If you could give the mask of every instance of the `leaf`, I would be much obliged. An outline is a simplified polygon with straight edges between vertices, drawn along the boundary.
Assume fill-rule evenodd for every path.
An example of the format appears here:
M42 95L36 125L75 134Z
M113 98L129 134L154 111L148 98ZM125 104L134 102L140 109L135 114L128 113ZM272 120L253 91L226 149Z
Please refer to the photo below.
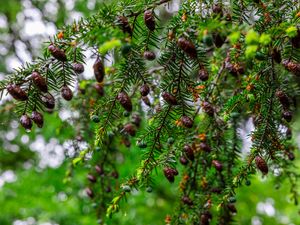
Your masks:
M72 160L72 164L75 166L84 159L82 157L78 157Z
M103 55L104 55L109 51L113 49L121 46L122 44L120 40L118 39L113 39L111 40L106 42L102 44L99 48L99 53Z

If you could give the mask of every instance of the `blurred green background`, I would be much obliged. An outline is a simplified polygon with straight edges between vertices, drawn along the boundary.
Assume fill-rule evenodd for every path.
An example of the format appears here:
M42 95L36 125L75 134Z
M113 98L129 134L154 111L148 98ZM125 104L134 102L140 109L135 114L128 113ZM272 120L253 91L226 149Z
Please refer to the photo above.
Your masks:
M74 169L72 179L66 182L66 172L70 166L71 160L66 150L76 135L71 127L72 120L68 113L62 110L58 113L46 115L44 128L27 133L18 128L17 117L11 112L12 104L5 101L6 97L1 102L0 111L0 225L31 225L35 224L86 225L98 224L93 204L86 195L84 190L87 185L86 175L90 168L89 164L79 165ZM100 7L101 1L91 0L70 0L66 1L58 0L45 1L39 0L11 0L2 2L0 9L0 81L9 72L26 61L34 58L40 53L41 43L57 32L57 28L81 17L91 15ZM236 224L267 225L285 224L292 225L300 224L300 207L293 204L290 200L290 185L286 182L279 185L271 175L268 179L262 179L260 175L252 177L251 185L240 188L237 193L237 203L238 213L235 217ZM172 214L176 200L176 183L171 185L158 173L155 187L152 193L140 192L134 192L121 209L108 223L120 225L154 225L165 224L164 219L167 214ZM140 149L131 148L130 150L120 147L120 152L127 156L119 162L120 172L119 184L135 170ZM296 142L300 128L300 124L294 124L294 137ZM299 160L295 163L299 165Z

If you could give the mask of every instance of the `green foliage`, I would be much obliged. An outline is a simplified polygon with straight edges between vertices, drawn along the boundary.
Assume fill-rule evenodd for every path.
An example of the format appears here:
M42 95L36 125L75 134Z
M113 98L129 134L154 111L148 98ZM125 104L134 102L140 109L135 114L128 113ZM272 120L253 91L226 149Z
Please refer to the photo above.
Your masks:
M15 71L0 82L1 96L10 84L15 83L16 87L7 91L18 101L13 107L18 116L29 115L34 111L52 112L55 104L58 111L66 109L78 113L65 122L56 119L51 126L61 127L56 133L59 141L72 140L73 153L66 151L67 157L71 158L64 179L65 184L75 182L73 188L86 194L73 199L74 192L69 193L71 199L65 203L67 223L88 224L90 218L83 216L76 221L69 215L79 211L96 214L99 224L122 223L129 222L134 214L130 209L131 199L136 198L137 212L142 213L146 210L140 206L142 199L148 198L145 190L154 190L158 198L166 198L168 203L159 204L165 211L155 210L161 223L165 214L172 214L165 217L165 224L211 224L233 224L236 219L248 223L241 217L235 217L236 207L233 198L237 199L237 206L241 206L239 198L248 199L246 195L237 194L257 171L274 179L276 183L288 181L293 202L298 203L298 175L294 167L295 143L290 139L292 112L296 112L299 92L297 78L300 73L300 46L299 9L293 0L277 1L268 4L263 1L237 0L228 5L202 1L187 0L179 3L179 10L163 15L171 0L128 1L124 0L101 5L96 14L63 26L58 34L51 38L43 52L43 56ZM254 130L249 133L252 142L249 152L242 152L242 138L238 134L241 124L251 119L254 123ZM89 59L85 56L88 51L92 52L93 70L97 82L84 80L74 65L82 66ZM63 91L66 86L75 88L74 98L69 105L62 99L70 100ZM87 195L95 208L74 208L74 203L87 204ZM38 82L30 77L33 71L39 72L42 78ZM39 84L44 79L49 90L44 93ZM145 216L138 223L153 223L150 217ZM86 184L82 184L81 173L88 173ZM47 219L63 223L59 215L54 219L51 214ZM65 15L60 13L57 23L64 23ZM50 138L49 128L45 127L43 131L46 138ZM59 203L55 202L49 209L43 204L43 210L50 211ZM119 215L119 211L129 215L128 221ZM163 193L158 193L164 175ZM24 216L32 215L38 216L34 209ZM51 117L45 116L45 125ZM263 218L270 223L276 220ZM254 178L255 186L261 184ZM57 191L61 190L57 180ZM16 183L17 194L20 187ZM58 11L65 11L63 6ZM61 93L63 99L57 97ZM71 89L69 95L73 96Z

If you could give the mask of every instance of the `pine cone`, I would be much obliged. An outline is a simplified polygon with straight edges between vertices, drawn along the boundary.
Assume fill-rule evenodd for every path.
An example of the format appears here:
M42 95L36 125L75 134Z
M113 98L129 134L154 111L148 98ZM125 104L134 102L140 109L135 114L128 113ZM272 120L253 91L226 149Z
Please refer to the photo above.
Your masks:
M193 123L194 121L189 117L184 115L184 116L181 117L181 121L182 125L186 127L187 128L192 128L193 127Z
M201 81L207 81L209 77L208 71L204 68L201 68L198 73L198 76Z
M31 115L31 118L34 122L39 128L42 128L43 126L44 121L43 116L42 114L36 111L33 111Z
M223 165L217 160L212 160L212 163L214 167L215 167L217 171L221 172L223 168Z
M209 225L212 218L212 214L208 211L206 211L202 213L200 217L201 225Z
M140 116L138 114L134 114L133 116L132 114L132 120L133 118L132 123L138 127L139 127L142 120Z
M145 84L141 86L140 91L141 95L143 96L147 96L148 95L150 91L150 87L146 84Z
M73 97L73 93L71 89L67 86L63 86L61 90L61 94L64 99L68 101L70 101Z
M189 145L185 145L183 148L183 150L185 153L188 159L192 161L194 160L194 152L191 146Z
M119 175L117 171L113 171L111 174L112 177L116 179L120 178L119 177Z
M93 66L94 74L94 75L96 79L99 83L103 82L104 77L105 75L105 71L104 66L102 60L98 57L95 62Z
M147 96L143 96L142 99L142 100L146 105L150 107L151 105L149 98Z
M268 174L268 166L264 159L259 156L256 156L255 161L257 167L264 175Z
M293 152L288 152L288 156L289 160L293 161L295 158L295 156Z
M177 43L179 47L180 48L188 55L193 59L197 58L197 51L195 46L192 42L188 40L183 37L182 37L178 39Z
M98 165L97 166L96 164L95 169L99 176L100 174L100 176L103 175L104 175L104 171L102 167Z
M143 55L143 57L147 60L151 61L155 59L156 57L155 53L151 51L145 51Z
M234 204L231 203L227 205L227 207L231 213L232 213L236 214L237 212L237 210Z
M124 33L128 33L128 34L132 35L132 29L129 23L127 18L124 16L118 16L117 21L117 22L123 31Z
M32 122L29 116L25 114L23 114L20 119L20 123L26 130L30 130L32 127Z
M55 101L54 97L50 94L47 94L43 96L42 95L41 99L44 104L46 107L46 108L50 109L54 109L55 105Z
M192 206L190 205L193 205L193 201L187 196L183 196L182 199L181 199L184 204Z
M94 175L89 174L88 173L87 178L90 182L94 183L98 180L97 179Z
M285 111L282 113L282 117L288 122L291 122L292 118L292 112L290 111Z
M131 145L131 143L129 139L127 138L126 138L122 140L122 142L128 149Z
M41 74L37 72L33 72L31 76L33 82L37 87L40 91L45 92L49 91L48 90L47 84L45 78L41 76Z
M80 74L84 72L84 65L81 63L76 63L76 62L72 64L73 69L75 73Z
M214 4L212 8L212 11L214 15L222 17L223 15L222 5L220 4Z
M203 102L202 104L202 108L204 112L208 114L209 116L213 116L214 114L214 109L210 103L208 102Z
M295 48L300 48L300 29L297 30L297 35L291 39L292 46Z
M177 101L175 97L171 94L167 92L163 92L162 95L162 97L168 104L173 105L177 105Z
M15 84L8 84L6 88L9 94L15 99L20 101L24 101L28 100L28 97L25 91L20 88L21 87Z
M154 31L155 29L155 18L153 14L153 11L149 10L148 10L144 12L144 21L146 25L150 31Z
M135 136L136 132L136 130L133 124L129 123L125 125L123 129L125 132L131 136Z
M210 146L206 143L205 142L201 142L199 146L201 150L205 151L206 152L211 152L212 151Z
M225 67L229 72L230 73L234 76L237 76L238 74L238 73L236 69L232 63L228 62L225 64Z
M118 100L122 106L126 111L131 112L132 110L132 103L130 98L126 92L123 91L119 93L117 97Z
M52 44L50 44L48 48L49 51L54 58L58 60L63 62L67 61L67 59L66 55L64 51L57 47Z
M279 100L283 107L288 108L290 105L288 96L282 91L281 90L277 90L275 94L278 99Z
M241 74L244 74L245 73L245 69L244 65L243 65L239 63L235 63L233 64L229 61L227 61L225 65L225 67L232 75L236 77L237 76Z
M165 177L169 180L169 182L173 183L175 180L175 176L179 175L178 174L178 171L175 169L169 167L165 167L167 168L164 168L164 173Z
M188 163L188 161L186 157L183 156L179 158L181 159L179 160L182 165L187 165Z
M298 63L293 62L288 60L283 60L282 63L285 68L290 72L297 76L300 76L300 64Z
M94 193L91 188L86 188L86 193L91 199L94 198Z
M102 85L98 83L96 83L94 87L95 87L96 90L99 95L99 96L103 97L104 95L105 94L103 85Z

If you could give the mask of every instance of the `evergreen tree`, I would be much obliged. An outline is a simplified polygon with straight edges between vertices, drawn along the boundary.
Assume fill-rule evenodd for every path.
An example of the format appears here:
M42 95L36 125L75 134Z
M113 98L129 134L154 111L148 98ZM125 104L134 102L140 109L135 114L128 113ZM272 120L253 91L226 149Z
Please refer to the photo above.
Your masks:
M77 152L67 173L67 179L71 178L73 167L89 163L93 166L87 176L89 182L86 193L96 205L96 210L101 225L122 207L123 202L135 189L151 192L155 187L156 172L163 174L170 183L178 183L178 200L174 206L174 215L166 217L166 224L231 224L237 211L235 204L235 192L241 185L249 185L250 176L258 172L264 176L281 171L275 178L279 182L288 178L295 205L298 198L296 187L299 176L293 169L294 151L296 147L291 140L291 122L296 111L299 91L298 86L300 71L300 6L297 0L278 0L270 1L254 0L212 1L185 0L181 2L178 11L172 11L172 0L153 0L135 1L124 0L108 5L102 4L97 14L61 28L60 32L47 42L42 56L18 69L0 82L1 97L8 92L15 100L15 110L19 116L21 126L28 130L44 127L43 115L63 107L79 112L79 117L74 118L73 125L79 142L84 139L88 144L85 150ZM140 160L136 171L119 184L116 163L119 156L119 144L129 148L135 145L140 148ZM248 120L253 121L255 128L250 134L252 142L250 152L241 152L242 146L238 125ZM86 51L92 51L94 80L84 80L80 74L85 71ZM171 11L166 19L163 13L166 8Z

